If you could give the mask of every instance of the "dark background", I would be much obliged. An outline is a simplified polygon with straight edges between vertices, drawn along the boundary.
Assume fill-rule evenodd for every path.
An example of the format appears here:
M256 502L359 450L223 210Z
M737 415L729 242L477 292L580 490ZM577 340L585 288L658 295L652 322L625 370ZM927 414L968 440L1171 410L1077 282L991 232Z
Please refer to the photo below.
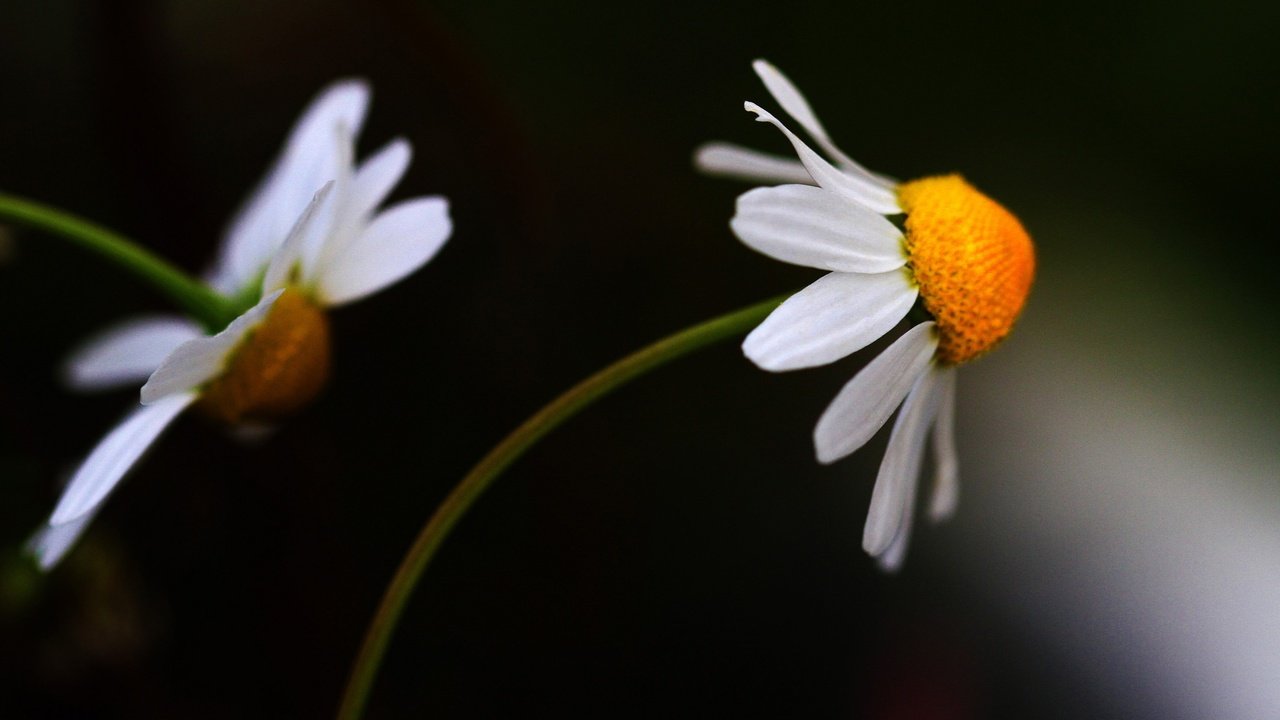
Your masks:
M1020 215L1039 243L1040 280L1019 333L960 385L963 500L952 524L918 528L904 571L885 577L860 550L863 518L885 437L833 468L813 462L809 433L823 407L870 352L825 368L777 376L758 371L728 342L639 380L560 429L506 474L455 531L413 599L374 693L369 717L712 716L922 718L1275 717L1265 698L1235 714L1214 703L1216 687L1169 679L1204 676L1160 642L1195 618L1155 616L1138 589L1165 587L1128 565L1103 577L1096 562L1119 546L1165 557L1187 537L1175 511L1165 534L1137 536L1143 504L1113 519L1061 498L1099 498L1093 484L1061 497L1051 491L1091 472L1099 487L1153 488L1163 473L1145 464L1115 475L1018 433L1064 437L1068 426L1141 433L1149 418L1191 429L1208 422L1248 450L1233 485L1207 460L1198 487L1263 494L1261 528L1276 518L1276 292L1274 201L1280 156L1275 5L1227 2L910 3L134 2L5 0L0 18L0 188L90 216L195 272L211 260L227 219L273 158L298 111L328 81L353 74L370 79L376 95L359 147L365 154L399 133L413 141L416 160L394 198L439 192L451 198L456 231L438 258L407 281L333 315L336 371L326 395L265 443L243 445L195 415L180 420L114 495L83 541L52 574L37 575L18 548L54 505L60 480L132 402L129 392L80 397L59 387L57 364L84 335L130 314L169 309L150 289L53 238L0 227L0 717L322 717L332 713L363 629L408 542L454 481L520 420L589 372L676 329L809 282L816 274L750 253L727 230L734 197L748 186L699 176L689 162L696 145L717 138L786 154L784 141L740 109L747 98L775 109L748 63L769 58L804 90L838 143L867 166L903 178L957 170ZM1102 372L1134 391L1133 424L1111 428L1121 404L1089 405L1072 418L1055 408ZM1230 508L1204 532L1237 525ZM1280 578L1272 563L1246 577ZM1151 457L1173 458L1159 439Z

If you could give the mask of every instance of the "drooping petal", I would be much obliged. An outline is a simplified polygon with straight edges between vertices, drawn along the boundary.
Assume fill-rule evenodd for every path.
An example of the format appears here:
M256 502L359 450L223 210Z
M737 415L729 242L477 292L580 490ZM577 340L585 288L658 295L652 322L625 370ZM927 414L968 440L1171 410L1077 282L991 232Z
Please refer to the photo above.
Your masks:
M350 302L375 292L409 275L433 257L450 235L452 228L447 201L441 196L411 199L393 206L376 216L368 228L341 253L331 259L325 267L320 268L316 286L318 295L326 305L332 306Z
M888 546L880 555L875 558L877 564L882 571L892 573L900 569L910 542L914 520L914 510L919 489L918 466L915 477L908 478L906 485L906 496L903 502L901 523Z
M263 277L262 292L267 293L310 279L306 266L307 258L319 255L317 248L323 247L331 228L336 200L335 183L331 180L318 190L290 230L285 241L272 258Z
M861 448L885 423L930 365L938 343L934 322L925 322L913 327L896 340L843 387L819 419L814 432L814 442L818 460L823 463L832 463Z
M227 328L213 336L201 337L184 343L166 358L141 389L140 395L143 406L155 404L168 397L197 390L222 372L230 355L250 331L263 321L283 291L278 290L261 298L258 304L234 320Z
M830 138L803 95L791 81L773 65L764 60L756 60L753 64L753 68L774 98L791 117L795 119L829 156L844 170L872 184L891 191L896 183L891 180L868 171L837 147Z
M907 397L895 422L873 491L864 532L863 547L872 556L878 557L886 552L899 533L912 509L906 505L914 493L913 485L917 484L928 430L937 414L936 372L929 371L921 375Z
M349 172L350 159L345 154L338 128L344 128L350 137L358 136L368 105L370 92L366 83L351 80L336 83L325 89L306 109L292 131L283 151L264 179L233 220L225 236L218 263L209 280L223 293L235 294L260 275L315 192L325 183L336 178L344 170Z
M63 375L66 385L77 390L91 390L112 388L144 381L176 347L186 341L202 335L199 326L187 319L175 316L148 316L133 319L114 326L94 336L74 351L64 364Z
M945 519L954 513L958 499L958 456L955 439L955 414L956 372L953 367L939 370L939 392L940 396L938 416L934 425L932 440L936 465L934 483L929 505L929 518L935 522Z
M880 273L902 267L907 260L900 231L883 216L824 189L805 185L782 185L777 187L756 188L739 197L731 228L744 243L758 251L785 262L839 272Z
M902 212L894 193L879 185L841 171L820 156L771 114L750 101L743 105L747 110L756 114L758 121L772 124L780 130L792 144L800 160L818 185L883 214L897 214Z
M56 525L46 523L28 540L25 546L26 551L34 556L40 568L47 571L57 564L66 553L78 540L97 513L94 511L88 512L71 521Z
M878 274L830 273L789 298L748 335L743 344L744 353L761 368L773 371L791 370L827 364L855 352L885 334L905 316L915 302L917 291L903 271L893 271Z
M196 393L190 392L169 396L150 405L138 408L131 413L99 443L73 476L51 516L50 525L57 526L74 521L91 512L101 503L122 477L169 424L197 397Z
M785 183L814 184L812 177L799 161L757 151L733 144L721 142L704 144L695 151L694 160L695 167L707 174L775 184Z

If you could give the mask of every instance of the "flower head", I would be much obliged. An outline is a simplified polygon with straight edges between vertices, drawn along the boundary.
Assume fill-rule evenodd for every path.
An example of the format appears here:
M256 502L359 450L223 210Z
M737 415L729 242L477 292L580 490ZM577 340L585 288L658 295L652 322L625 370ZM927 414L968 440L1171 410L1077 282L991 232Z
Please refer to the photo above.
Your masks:
M817 458L824 463L836 462L865 444L899 410L873 492L862 545L886 569L897 569L905 555L925 448L932 433L935 474L929 513L937 521L953 512L957 497L957 461L954 439L955 368L993 349L1010 331L1026 300L1035 270L1031 238L1012 214L955 174L900 183L867 170L836 147L798 89L772 65L758 60L753 67L776 101L806 131L826 157L810 147L775 117L750 101L745 105L760 121L775 125L794 146L798 162L718 142L700 148L695 161L704 171L770 182L739 197L731 228L745 244L778 260L831 271L778 307L744 342L744 353L763 369L779 371L818 366L843 358L887 334L915 309L920 319L844 386L822 415L813 433ZM902 216L898 225L888 218Z
M44 568L55 564L80 535L111 490L166 427L190 405L227 424L273 422L299 409L319 394L329 374L330 338L326 309L357 300L402 279L432 258L452 232L446 199L437 196L412 199L378 210L409 165L411 150L406 140L396 139L358 165L354 161L354 143L365 116L371 92L363 82L334 83L312 102L292 131L282 154L232 223L207 281L212 288L245 309L233 322L211 334L184 318L150 317L128 321L91 340L69 359L66 380L77 389L108 388L146 380L140 391L141 404L100 442L72 477L49 521L29 544Z

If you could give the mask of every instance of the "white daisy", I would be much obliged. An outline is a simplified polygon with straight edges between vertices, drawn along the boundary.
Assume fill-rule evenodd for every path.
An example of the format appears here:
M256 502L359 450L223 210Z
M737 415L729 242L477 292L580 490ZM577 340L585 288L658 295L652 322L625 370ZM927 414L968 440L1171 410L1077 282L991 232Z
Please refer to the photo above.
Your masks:
M740 195L730 227L747 246L777 259L830 272L780 305L743 343L744 354L765 370L782 371L817 366L843 358L885 335L909 315L918 321L845 385L822 415L813 434L818 461L832 464L863 446L900 406L874 488L863 539L864 549L889 571L900 566L908 544L918 479L930 430L936 471L928 513L936 521L953 513L957 498L957 461L954 437L955 367L992 349L1011 329L1025 301L1035 271L1032 240L1015 217L955 174L900 183L864 169L834 145L798 89L772 65L758 60L752 66L776 101L809 135L828 158L814 151L775 117L749 101L744 107L780 130L795 148L799 161L773 156L723 143L705 145L694 159L703 171L772 183Z
M91 340L69 359L65 377L75 389L111 388L146 380L140 391L141 404L102 440L73 475L47 524L33 537L30 546L44 569L53 566L77 539L118 481L180 412L193 405L228 424L271 422L313 400L327 379L330 353L326 309L357 300L402 279L431 259L452 232L447 203L443 197L419 197L377 210L410 164L411 149L404 139L395 139L360 165L354 165L354 142L365 117L371 91L363 82L349 81L332 85L314 100L293 129L282 154L230 226L208 282L217 292L247 308L232 323L212 334L182 317L147 317L126 322Z

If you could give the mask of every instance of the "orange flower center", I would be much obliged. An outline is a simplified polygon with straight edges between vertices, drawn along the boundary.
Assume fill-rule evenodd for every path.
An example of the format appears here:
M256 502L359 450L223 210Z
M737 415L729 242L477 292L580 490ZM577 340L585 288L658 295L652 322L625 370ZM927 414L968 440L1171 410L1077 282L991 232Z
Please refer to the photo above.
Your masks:
M955 174L921 179L903 184L898 188L899 200L905 214L905 242L909 268L917 282L924 307L936 320L939 333L938 359L946 364L958 364L974 359L996 346L1011 330L1027 298L1034 274L1035 259L1032 241L1016 217Z
M328 320L322 310L296 290L288 289L276 300L265 320L244 339L228 363L225 372L204 389L198 405L207 414L231 424L243 421L266 421L277 420L298 410L314 399L327 381L330 363L330 340Z

